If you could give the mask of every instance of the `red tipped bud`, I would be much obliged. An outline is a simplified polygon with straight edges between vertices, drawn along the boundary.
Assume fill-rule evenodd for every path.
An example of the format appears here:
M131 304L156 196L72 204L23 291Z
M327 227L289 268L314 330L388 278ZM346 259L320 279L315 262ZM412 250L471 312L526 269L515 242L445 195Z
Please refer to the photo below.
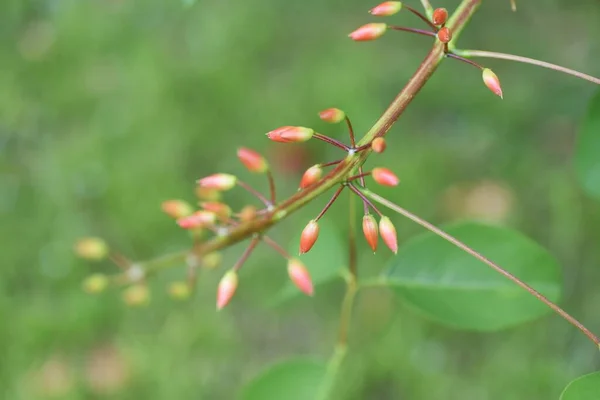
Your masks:
M397 237L396 230L389 218L384 216L381 219L379 223L379 228L380 234L384 242L389 249L396 254L398 250Z
M318 181L321 177L323 172L321 167L318 164L313 166L306 170L302 177L299 187L300 189L304 189Z
M257 173L265 173L268 169L268 164L265 158L257 152L253 150L246 148L238 148L237 155L239 159L249 171Z
M432 21L434 25L440 25L445 24L448 18L448 13L446 9L444 8L438 8L433 11L432 17Z
M224 275L219 283L217 290L217 303L216 301L217 310L221 310L223 308L228 304L235 293L238 285L238 275L234 270L230 270Z
M355 41L368 41L377 39L385 33L387 29L387 25L384 23L370 23L365 25L364 25L349 34L350 38Z
M232 212L230 207L224 203L218 202L202 202L200 204L203 209L208 212L216 214L217 217L226 218L230 216Z
M376 137L371 143L371 147L374 152L378 153L382 153L386 149L387 145L385 139L382 137Z
M252 220L256 217L257 211L256 207L252 206L253 205L248 205L243 208L238 215L239 219L243 222L247 222Z
M303 230L301 235L300 242L300 254L303 254L307 252L312 248L318 237L319 233L319 225L315 220L311 220L306 226Z
M372 175L375 181L379 184L385 186L397 186L399 183L399 178L392 172L388 169L379 167L372 170Z
M452 38L452 34L449 28L445 27L441 27L437 33L438 40L439 39L442 43L446 43L450 42Z
M309 296L313 296L314 292L313 284L309 273L305 266L297 259L293 258L288 261L288 274L292 282L304 293Z
M362 225L363 233L367 242L373 251L374 252L376 251L378 242L378 227L377 223L375 219L372 215L368 214L363 217L363 221Z
M161 208L163 212L164 212L169 216L175 219L181 218L189 215L193 213L193 209L191 205L186 202L181 200L174 199L165 201L161 204Z
M181 228L186 229L192 229L204 227L212 225L216 222L216 215L212 212L202 210L194 213L194 214L178 219L177 223Z
M221 191L228 190L234 187L237 181L236 177L232 175L223 173L218 173L206 177L199 180L197 182L200 186L200 187L217 190Z
M105 241L99 238L93 237L87 237L79 240L75 245L74 249L76 254L80 257L87 260L98 261L102 260L107 256L109 251L108 246Z
M503 94L499 79L495 73L491 70L487 68L483 68L482 77L485 84L492 92L501 98L503 98Z
M398 1L386 1L371 9L369 12L370 13L375 16L390 16L395 14L399 12L402 7L402 3Z
M314 133L314 130L304 127L288 126L284 126L271 131L266 134L268 138L276 142L289 143L303 142L311 139Z
M320 112L319 115L320 119L326 122L331 123L338 123L345 119L345 115L344 111L341 110L336 108L329 108Z

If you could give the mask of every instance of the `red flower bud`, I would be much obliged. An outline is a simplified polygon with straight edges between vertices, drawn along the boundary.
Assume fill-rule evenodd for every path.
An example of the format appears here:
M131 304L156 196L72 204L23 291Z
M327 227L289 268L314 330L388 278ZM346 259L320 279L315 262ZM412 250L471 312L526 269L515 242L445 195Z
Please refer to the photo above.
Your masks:
M398 1L386 1L371 9L369 12L370 13L375 16L390 16L395 14L399 12L402 7L402 3Z
M297 259L293 258L288 261L288 274L292 282L304 293L309 296L313 296L314 292L313 284L309 273L305 266Z
M372 175L375 181L379 184L385 186L397 186L399 183L399 178L393 173L388 169L379 167L372 170Z
M312 129L304 127L288 126L284 126L271 131L266 134L268 138L272 140L277 142L288 143L303 142L311 139L314 133Z
M345 119L345 115L344 111L341 110L336 108L329 108L320 112L319 115L320 119L326 122L331 123L338 123Z
M197 182L201 187L223 191L228 190L234 187L237 181L236 177L232 175L223 173L218 173L206 177L199 180Z
M443 43L447 43L451 41L452 37L452 34L450 30L446 27L441 27L437 33L437 35L438 39Z
M216 220L216 215L215 213L203 210L200 210L191 215L178 219L177 223L181 228L186 229L191 229L209 226L214 224Z
M306 226L303 230L301 235L300 242L300 254L303 254L307 252L312 248L318 237L319 231L319 225L315 220L311 220Z
M434 25L440 25L445 24L448 18L448 13L446 9L444 8L438 8L433 11L432 17L432 21Z
M385 139L382 137L376 137L371 143L371 147L374 152L378 153L382 153L386 149L387 145Z
M322 168L317 164L316 164L305 171L302 177L299 187L300 189L304 189L318 181L322 175Z
M227 205L223 203L219 202L203 202L199 205L206 211L216 214L218 217L225 218L229 217L231 214L231 208Z
M503 98L503 94L499 79L495 73L491 70L487 68L483 68L482 77L485 84L493 93L502 98Z
M387 25L384 23L370 23L365 25L364 25L349 34L350 38L355 41L368 41L377 39L385 33L387 29Z
M372 215L368 214L363 217L362 227L365 238L367 242L373 251L374 252L376 251L378 242L378 228L377 223L375 219Z
M379 228L380 234L384 242L390 250L396 254L398 250L397 237L396 230L389 218L384 216L381 219L379 223Z
M193 213L193 207L186 202L181 200L174 199L165 201L161 205L162 210L169 216L175 219L181 218L189 215Z
M238 148L237 155L240 160L249 171L257 173L265 173L268 169L268 164L265 158L257 152L253 150L246 148Z
M221 310L223 308L228 304L235 293L238 285L238 275L234 270L230 270L223 276L218 285L217 292L217 303L216 301L217 310Z

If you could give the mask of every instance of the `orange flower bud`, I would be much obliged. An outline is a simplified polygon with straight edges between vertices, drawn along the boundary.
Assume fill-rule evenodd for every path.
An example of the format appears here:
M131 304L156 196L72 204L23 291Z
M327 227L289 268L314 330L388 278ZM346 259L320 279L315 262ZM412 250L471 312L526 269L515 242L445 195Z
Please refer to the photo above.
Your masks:
M76 254L83 259L95 261L99 261L105 258L108 254L109 250L107 245L104 240L96 237L87 237L79 240L75 245L74 249Z
M300 242L300 254L303 254L307 252L312 248L318 237L319 233L319 225L315 220L311 220L306 226L303 230L301 235Z
M399 12L402 7L402 3L398 1L386 1L371 9L369 12L370 13L375 16L390 16L395 14Z
M373 251L374 252L376 251L378 242L378 227L377 223L375 219L372 215L368 214L363 217L363 221L362 225L363 233L367 242Z
M314 292L313 284L309 273L305 266L297 259L293 258L288 261L288 274L292 282L304 293L309 296L313 296Z
M379 223L379 228L380 234L383 240L386 245L390 250L396 254L398 250L397 237L396 230L389 218L384 216L381 219Z
M503 98L503 94L499 79L493 71L485 67L482 72L482 77L485 84L493 93L502 98Z
M284 126L271 131L266 134L268 138L276 142L289 143L303 142L311 139L314 133L314 130L305 127L289 126Z
M452 37L452 34L450 30L446 27L441 27L437 33L437 35L438 39L443 43L447 43L451 41Z
M248 205L243 208L238 215L239 219L243 222L247 222L253 220L256 216L257 211L256 207L252 206L253 205Z
M217 290L217 303L216 301L217 310L221 310L223 308L228 304L235 293L238 285L238 276L235 270L230 270L223 276L219 283Z
M331 123L338 123L344 120L345 119L345 115L344 111L341 110L336 108L329 108L320 112L319 115L320 119L326 122Z
M164 201L161 205L161 209L169 216L175 219L181 218L189 215L193 213L193 209L191 205L189 205L186 201L175 199Z
M370 23L360 27L348 35L353 41L368 41L377 39L385 33L387 29L387 25L384 23Z
M379 184L385 186L395 186L399 184L399 178L393 173L388 169L379 167L372 170L372 175L375 181Z
M321 177L323 171L319 164L313 166L306 170L302 177L299 187L300 189L304 189L318 181Z
M432 17L432 21L434 25L440 25L445 24L448 18L448 13L446 9L444 8L438 8L433 11Z
M203 210L200 210L191 215L178 219L177 223L181 228L186 229L193 229L207 226L212 225L216 222L216 215L215 213Z
M237 155L240 160L249 171L257 173L265 173L268 169L268 164L265 158L257 152L253 150L246 148L238 148Z
M217 190L223 191L228 190L234 187L237 181L236 177L232 175L223 173L217 173L198 180L197 183L202 187Z
M371 143L371 147L374 152L379 153L381 153L386 150L387 144L383 137L376 137Z
M230 216L232 212L230 207L224 203L218 202L203 202L199 204L204 210L215 214L219 217L226 218Z

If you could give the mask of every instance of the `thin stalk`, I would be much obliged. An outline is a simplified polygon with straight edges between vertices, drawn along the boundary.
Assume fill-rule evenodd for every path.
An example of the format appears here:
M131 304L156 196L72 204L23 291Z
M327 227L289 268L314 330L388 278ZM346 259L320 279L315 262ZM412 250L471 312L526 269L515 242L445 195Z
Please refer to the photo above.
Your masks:
M435 33L430 31L407 27L397 26L393 25L389 25L388 28L393 30L400 31L408 32L431 37L436 37Z
M360 173L359 174L347 178L346 181L349 182L354 181L352 180L360 179L364 181L364 177L372 174L372 172L368 171L370 172ZM362 185L360 186L364 187L364 185Z
M447 56L447 57L455 59L473 66L479 69L479 70L483 70L485 68L484 67L477 63L473 61L463 57L457 55L452 53L448 53Z
M327 211L337 199L342 191L343 191L344 187L342 184L336 191L322 210L319 214L315 219L315 222L319 220Z
M517 11L516 0L510 0L511 9L514 13L515 12Z
M368 204L371 209L377 213L380 217L383 216L383 215L379 209L365 196L361 190L357 189L354 185L350 184L349 183L348 187L365 202ZM368 189L362 189L366 191Z
M438 28L425 16L421 13L415 9L403 3L403 8L405 8L411 12L422 20L436 32Z
M321 167L326 167L336 165L342 162L344 160L342 159L338 159L340 160L330 161L332 162L322 163L318 165Z
M431 18L434 10L432 6L429 1L430 0L421 0L421 2L423 6L428 17Z
M233 267L233 270L238 272L245 262L249 257L260 241L260 237L257 235L253 237L248 246Z
M354 148L356 144L355 140L355 136L353 127L351 122L347 115L346 117L345 115L345 119L349 134L350 137L351 147Z
M318 133L313 133L313 138L323 141L327 143L335 146L345 151L351 150L350 149L350 147L341 142L337 140L322 134Z
M574 70L554 64L526 57L503 53L477 50L461 50L453 49L452 53L466 58L473 57L491 58L507 60L530 64L568 74L600 85L600 79L590 75Z
M265 243L271 247L284 257L285 259L289 260L291 257L289 253L281 246L274 240L269 237L265 235L264 234L262 238Z
M270 198L271 204L275 204L276 202L276 188L274 178L272 173L270 169L269 168L266 172L267 177L269 186Z
M557 305L533 288L512 274L493 262L454 237L396 204L368 190L363 190L364 195L413 221L449 242L485 264L494 270L507 278L522 288L545 304L560 316L584 334L598 347L600 347L600 339L589 330L581 323Z
M350 193L349 206L349 254L348 259L349 267L349 271L355 281L356 281L357 277L357 246L356 233L357 229L356 224L356 198Z
M265 197L259 192L248 184L242 181L238 180L237 179L237 184L241 187L243 188L258 199L268 208L272 206L273 204Z

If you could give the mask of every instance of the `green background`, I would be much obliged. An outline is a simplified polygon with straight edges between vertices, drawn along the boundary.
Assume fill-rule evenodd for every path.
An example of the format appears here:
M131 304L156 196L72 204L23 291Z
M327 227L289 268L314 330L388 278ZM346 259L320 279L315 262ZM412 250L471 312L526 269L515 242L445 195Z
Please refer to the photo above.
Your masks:
M286 282L285 261L262 246L241 272L240 288L232 304L220 314L214 311L215 286L224 269L202 274L197 293L190 302L175 302L166 295L167 284L186 275L182 266L153 279L151 306L135 310L123 305L118 289L96 297L83 294L79 282L91 272L116 272L110 264L89 265L73 257L72 246L78 237L97 234L130 258L141 261L188 246L190 240L160 210L160 202L173 197L194 201L194 180L217 171L245 174L235 157L236 146L248 146L267 153L276 172L280 195L293 194L302 171L316 162L334 160L340 153L316 142L301 146L268 143L263 133L282 125L304 125L343 139L344 129L319 122L316 112L332 105L346 110L360 134L368 129L417 67L430 46L431 39L392 31L374 43L353 43L345 35L373 18L365 12L377 2L357 1L198 0L192 7L176 0L3 0L0 4L0 368L0 399L231 399L238 395L242 385L271 363L295 355L330 356L335 340L342 283L318 286L315 299L298 298L275 308L265 307ZM397 172L403 183L381 193L436 224L471 218L517 228L549 249L564 267L566 308L593 330L599 332L600 218L598 202L585 197L574 178L572 156L577 130L595 85L555 72L498 60L481 60L501 78L506 100L500 101L483 86L479 71L458 62L446 61L388 135L388 152L372 157L368 165L385 165ZM584 336L556 316L490 335L446 329L411 312L384 289L369 289L358 297L348 356L336 399L555 399L572 378L600 367L598 354ZM463 35L459 46L532 56L600 76L600 6L592 0L521 1L514 15L507 1L486 1ZM279 226L274 236L290 241L327 200L324 196ZM383 249L374 257L361 240L360 275L378 274L391 255ZM327 216L333 234L344 235L346 224L345 198ZM422 230L408 221L393 217L401 242ZM421 27L421 21L404 12L393 18L395 24ZM224 267L231 266L243 248L238 245L224 253ZM238 190L227 197L236 208L252 200ZM264 188L261 178L244 175L246 180ZM436 3L452 9L458 0Z

